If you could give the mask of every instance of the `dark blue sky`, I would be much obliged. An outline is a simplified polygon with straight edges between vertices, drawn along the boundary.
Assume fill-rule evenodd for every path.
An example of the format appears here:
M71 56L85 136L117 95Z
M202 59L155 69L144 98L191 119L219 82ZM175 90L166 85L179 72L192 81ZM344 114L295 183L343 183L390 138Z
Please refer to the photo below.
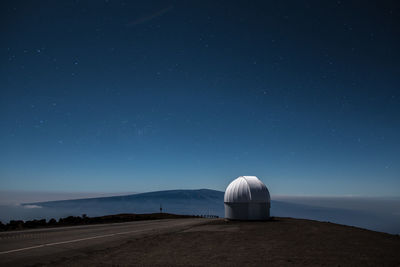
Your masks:
M400 192L400 22L400 5L394 1L222 1L1 1L1 37L0 47L1 66L0 81L0 187L4 190L63 191L145 191L184 188L210 188L224 190L230 181L240 175L257 175L267 184L272 194L399 196Z

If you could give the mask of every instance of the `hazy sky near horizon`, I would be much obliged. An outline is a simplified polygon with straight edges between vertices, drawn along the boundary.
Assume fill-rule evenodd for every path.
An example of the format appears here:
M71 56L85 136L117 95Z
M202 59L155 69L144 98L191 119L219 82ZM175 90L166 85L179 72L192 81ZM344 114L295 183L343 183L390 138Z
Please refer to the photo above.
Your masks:
M2 39L0 46L1 67L0 80L0 188L4 190L87 192L138 192L184 188L207 188L224 190L230 181L240 175L257 175L266 183L272 194L299 195L337 195L400 196L400 7L395 1L229 1L0 1Z

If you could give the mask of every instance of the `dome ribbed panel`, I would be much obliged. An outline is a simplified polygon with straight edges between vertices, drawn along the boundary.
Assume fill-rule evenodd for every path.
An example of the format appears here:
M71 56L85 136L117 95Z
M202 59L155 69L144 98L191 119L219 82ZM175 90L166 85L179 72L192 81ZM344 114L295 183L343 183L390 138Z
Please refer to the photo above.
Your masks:
M224 196L224 202L248 202L251 200L251 196L248 184L247 183L243 177L239 177L236 179L231 183L229 185Z
M249 187L251 190L251 201L254 202L270 202L270 195L268 190L264 183L261 182L257 177L253 176L243 176L247 183L248 183Z
M227 188L224 195L224 202L231 202L233 198L232 197L232 193L234 184L232 183L230 183Z
M229 184L225 192L224 198L224 202L247 203L252 202L256 203L265 202L270 203L270 197L269 192L267 188L257 177L253 176L240 176Z

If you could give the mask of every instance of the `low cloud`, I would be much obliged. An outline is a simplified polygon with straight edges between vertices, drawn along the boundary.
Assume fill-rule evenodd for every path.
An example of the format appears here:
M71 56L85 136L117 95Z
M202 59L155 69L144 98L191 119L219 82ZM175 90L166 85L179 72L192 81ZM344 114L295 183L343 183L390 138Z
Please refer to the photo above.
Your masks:
M41 206L37 205L23 205L23 207L29 209L42 208Z

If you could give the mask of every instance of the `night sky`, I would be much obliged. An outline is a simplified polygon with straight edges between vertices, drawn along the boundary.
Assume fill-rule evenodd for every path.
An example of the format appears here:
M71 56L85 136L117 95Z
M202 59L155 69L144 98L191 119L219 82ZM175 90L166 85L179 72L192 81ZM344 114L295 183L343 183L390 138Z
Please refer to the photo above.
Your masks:
M1 1L0 84L0 189L7 190L93 192L140 192L169 189L206 188L224 190L230 181L240 175L257 175L269 188L272 194L295 195L335 195L400 196L400 5L396 1L99 1Z

